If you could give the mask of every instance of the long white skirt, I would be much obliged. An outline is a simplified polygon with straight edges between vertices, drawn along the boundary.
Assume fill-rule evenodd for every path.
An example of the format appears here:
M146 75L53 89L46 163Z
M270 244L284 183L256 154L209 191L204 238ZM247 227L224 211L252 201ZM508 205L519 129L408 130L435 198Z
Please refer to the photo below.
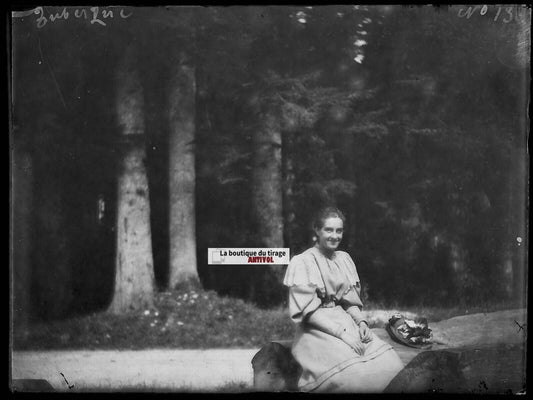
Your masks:
M292 349L293 355L302 368L302 373L298 385L301 391L310 392L381 393L389 383L404 366L399 357L392 347L373 334L373 340L365 345L364 355L359 355L349 346L341 340L304 323L298 326ZM346 329L348 334L359 335L359 329L353 320L339 305L335 307L326 309L334 321L342 324Z

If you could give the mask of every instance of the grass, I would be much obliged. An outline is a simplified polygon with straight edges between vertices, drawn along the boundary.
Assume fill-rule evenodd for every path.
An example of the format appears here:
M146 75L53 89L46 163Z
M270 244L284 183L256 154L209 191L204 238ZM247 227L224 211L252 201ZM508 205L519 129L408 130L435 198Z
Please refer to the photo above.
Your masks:
M286 310L279 308L271 310L265 310L239 299L219 296L215 291L194 290L179 290L158 294L153 308L117 316L103 312L62 321L34 324L29 327L25 333L14 332L13 344L14 350L75 349L120 349L179 348L186 349L219 348L251 348L260 347L273 339L291 339L294 334L294 323L288 318Z
M70 349L107 350L137 350L155 348L193 349L212 348L258 348L272 340L291 340L294 335L294 323L289 319L287 310L282 308L269 310L261 309L242 300L218 295L216 292L199 289L158 293L153 308L116 316L104 312L60 321L30 325L25 332L14 332L13 345L14 350L65 350ZM384 307L380 304L368 303L365 309L371 327L383 327L393 313L400 312L408 317L423 316L431 322L471 313L496 311L518 307L508 303L500 303L475 307Z

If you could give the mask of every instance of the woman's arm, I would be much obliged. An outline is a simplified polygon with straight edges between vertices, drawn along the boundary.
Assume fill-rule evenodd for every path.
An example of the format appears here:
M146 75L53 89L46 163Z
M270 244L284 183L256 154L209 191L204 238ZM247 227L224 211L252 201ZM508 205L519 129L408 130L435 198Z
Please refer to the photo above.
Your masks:
M358 325L362 322L364 322L368 324L359 306L354 305L347 308L346 307L346 311L352 318L356 323Z
M363 343L367 343L373 339L368 323L364 318L363 314L358 306L352 306L345 310L349 314L359 327L360 336Z

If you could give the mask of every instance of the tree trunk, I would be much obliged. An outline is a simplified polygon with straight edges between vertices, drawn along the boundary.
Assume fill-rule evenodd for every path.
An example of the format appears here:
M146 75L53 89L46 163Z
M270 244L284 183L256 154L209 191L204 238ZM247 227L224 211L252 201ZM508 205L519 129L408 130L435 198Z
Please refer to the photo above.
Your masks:
M23 332L28 324L31 287L31 267L30 263L31 245L31 225L32 195L33 167L31 155L16 145L12 155L13 164L11 208L12 207L11 221L12 233L12 286L13 324Z
M273 113L267 113L263 118L258 129L254 131L253 140L253 146L252 195L252 203L257 225L257 231L263 246L270 247L283 247L283 218L282 195L282 165L281 160L282 138L280 128Z
M254 131L252 139L253 157L251 190L252 198L252 211L254 216L259 243L262 247L283 247L283 214L282 165L282 138L280 126L273 110L266 109L261 115L261 119L258 128ZM258 284L268 286L268 290L264 287L258 293L271 297L273 303L281 300L281 284L285 268L281 264L269 267L271 273L267 273L268 269L261 271L261 279Z
M170 128L169 133L169 264L169 286L172 290L178 284L198 281L196 250L195 185L195 157L194 148L195 126L195 69L182 62L171 71L171 75L168 102Z
M108 311L117 314L149 307L153 304L154 288L153 256L152 251L148 181L145 163L146 156L144 134L144 106L142 86L140 84L138 72L135 67L137 62L132 48L128 48L118 71L116 105L118 123L121 130L122 151L119 169L116 228L117 240L115 283L113 299Z

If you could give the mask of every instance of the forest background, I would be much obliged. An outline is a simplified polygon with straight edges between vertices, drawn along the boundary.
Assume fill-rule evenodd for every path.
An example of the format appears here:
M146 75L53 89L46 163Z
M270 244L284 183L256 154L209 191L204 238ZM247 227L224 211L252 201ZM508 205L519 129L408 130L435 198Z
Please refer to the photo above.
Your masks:
M285 312L286 290L281 284L284 266L207 266L208 247L289 247L293 256L310 246L310 220L319 207L333 204L348 216L342 248L352 255L362 279L364 304L386 307L459 309L525 307L527 295L528 119L530 60L530 9L522 6L423 6L343 6L135 7L43 7L13 13L11 36L11 295L15 346L130 346L136 331L139 341L135 346L170 344L175 346L256 344L274 335L290 337L291 326ZM201 341L207 327L222 327L223 335ZM248 324L252 318L259 320L256 333ZM191 339L179 332L188 331L198 333ZM145 334L157 328L157 336Z

